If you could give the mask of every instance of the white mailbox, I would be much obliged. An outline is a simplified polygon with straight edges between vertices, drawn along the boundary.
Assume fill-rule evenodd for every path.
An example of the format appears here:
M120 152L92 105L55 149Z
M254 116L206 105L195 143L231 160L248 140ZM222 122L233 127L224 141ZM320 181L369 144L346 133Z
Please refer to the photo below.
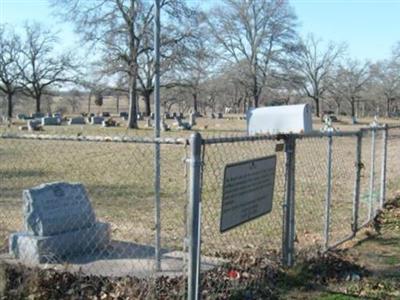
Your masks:
M312 115L310 106L307 104L303 104L299 105L293 105L275 106L258 108L247 111L247 129L249 135L262 134L283 134L296 133L300 134L304 133L308 133L312 131Z

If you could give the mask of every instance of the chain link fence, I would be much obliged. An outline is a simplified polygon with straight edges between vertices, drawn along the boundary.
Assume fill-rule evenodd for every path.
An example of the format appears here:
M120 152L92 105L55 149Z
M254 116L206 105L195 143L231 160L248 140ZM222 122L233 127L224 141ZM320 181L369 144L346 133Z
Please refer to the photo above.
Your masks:
M30 262L29 257L12 258L12 235L17 232L30 232L28 216L23 191L47 183L61 182L82 184L94 214L96 224L106 224L103 231L81 231L87 235L75 237L79 255L64 252L51 244L44 247L44 252L53 250L62 254L49 257L36 266L105 277L136 278L137 291L143 291L139 298L195 298L210 287L207 278L215 278L214 291L223 290L228 285L237 290L249 290L249 277L253 288L262 285L265 275L253 274L249 267L241 273L243 278L236 280L238 266L249 265L249 261L260 262L259 258L281 256L283 264L292 265L296 256L304 252L323 251L337 246L354 237L357 231L373 219L386 199L396 196L400 174L398 152L400 148L400 127L389 128L382 126L351 132L317 132L307 135L210 137L193 136L190 140L173 138L156 140L143 138L123 137L110 138L74 136L3 134L0 138L0 259L12 264L21 261ZM221 205L224 171L227 164L264 157L276 154L276 169L272 212L224 233L220 232ZM160 145L161 156L160 167L160 249L157 249L154 152L156 142ZM71 217L66 226L74 226L81 230L74 207L70 207ZM86 217L93 223L89 212ZM162 268L157 268L157 260Z
M231 258L235 257L233 253L242 252L272 256L273 250L278 250L282 256L282 262L287 265L292 265L297 254L329 250L355 237L358 230L371 222L383 205L387 195L393 197L399 180L398 155L400 144L400 127L374 126L354 132L316 132L306 135L268 136L245 137L241 136L202 139L202 148L200 162L202 166L198 171L202 178L201 203L201 213L198 217L201 234L200 252L202 256L212 255ZM267 215L223 233L219 232L224 169L227 164L271 155L276 153L277 161L272 212ZM204 279L198 284L206 289ZM246 290L246 283L239 281L243 284L242 288ZM286 144L282 153L281 143ZM210 275L203 272L203 279Z
M146 291L142 294L149 298L154 298L158 292L160 276L168 275L180 281L180 289L173 292L178 296L184 297L185 289L183 275L186 271L184 252L186 220L187 184L186 161L187 151L186 140L169 139L160 142L161 154L161 180L160 193L162 197L161 214L161 233L160 240L161 270L157 270L155 214L154 165L154 140L123 138L35 136L3 135L0 141L0 226L0 253L5 261L14 262L10 255L10 251L26 264L95 276L118 277L130 276L138 279L136 289ZM58 207L39 207L27 209L23 197L23 191L41 185L55 182L80 183L86 192L91 208L84 204L76 202L73 207L60 202ZM32 233L33 222L43 223L43 230L47 227L53 227L57 224L63 228L53 234ZM18 251L12 251L12 233L23 232L22 236L31 235L35 237L18 238ZM91 210L95 213L95 226L104 226L94 229ZM30 219L34 214L34 208L39 215L34 220ZM53 197L47 194L40 197ZM46 257L51 251L52 257ZM40 264L36 264L39 255ZM54 215L50 221L50 214ZM66 252L63 248L71 250Z

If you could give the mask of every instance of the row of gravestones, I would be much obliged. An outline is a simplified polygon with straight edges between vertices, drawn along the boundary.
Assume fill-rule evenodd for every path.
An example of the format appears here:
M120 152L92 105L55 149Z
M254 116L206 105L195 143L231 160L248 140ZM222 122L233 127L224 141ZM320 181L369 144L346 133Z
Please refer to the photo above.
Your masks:
M106 249L110 241L110 226L106 223L97 222L95 215L84 186L79 183L56 182L42 185L23 191L23 217L24 231L11 234L9 240L9 246L10 254L26 263L60 262L64 259L92 255Z

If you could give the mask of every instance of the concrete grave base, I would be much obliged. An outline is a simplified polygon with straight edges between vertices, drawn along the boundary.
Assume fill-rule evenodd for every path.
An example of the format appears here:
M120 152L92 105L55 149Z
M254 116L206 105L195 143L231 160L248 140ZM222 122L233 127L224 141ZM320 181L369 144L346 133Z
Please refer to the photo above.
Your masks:
M109 224L103 223L96 223L95 225L90 227L50 236L35 236L26 232L18 232L11 235L9 241L10 253L23 262L30 264L35 264L60 261L71 255L77 255L90 254L108 246L110 239L110 228Z
M8 255L1 255L0 259L11 264L15 264L22 263L29 267L36 267L44 269L54 269L63 272L79 273L87 275L117 277L131 276L138 278L144 278L164 276L174 277L187 275L186 270L188 259L188 254L181 251L169 251L165 249L161 249L161 270L156 273L154 247L150 246L120 241L111 241L108 247L100 251L88 253L88 252L79 256L74 256L62 263L53 262L41 264L31 261L23 261L13 258ZM210 270L219 266L226 262L224 259L204 256L201 257L201 270L204 271Z

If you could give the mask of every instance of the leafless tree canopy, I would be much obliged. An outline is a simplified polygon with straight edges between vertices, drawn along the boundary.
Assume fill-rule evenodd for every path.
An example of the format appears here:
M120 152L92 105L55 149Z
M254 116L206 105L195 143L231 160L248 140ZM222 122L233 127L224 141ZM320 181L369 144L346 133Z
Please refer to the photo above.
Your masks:
M400 89L400 43L393 47L392 55L385 60L368 63L355 60L347 55L345 43L329 42L329 37L318 38L311 34L303 38L297 33L297 17L287 0L221 0L205 8L190 1L178 0L161 0L161 98L165 110L175 109L200 113L220 111L244 112L251 106L288 104L303 102L313 103L317 117L323 109L336 109L338 114L350 114L354 121L361 108L369 113L385 112L388 117L399 113ZM75 25L76 32L82 39L74 56L64 48L59 52L57 35L38 23L26 24L24 34L17 34L0 24L0 92L9 117L13 116L13 109L23 94L35 102L36 111L42 111L42 97L53 91L70 89L83 92L82 97L88 99L87 110L91 110L92 101L97 94L114 95L118 112L120 96L129 98L128 128L137 128L138 104L144 103L144 113L150 116L155 74L154 59L154 37L153 2L145 0L105 0L93 1L71 0L49 0L58 18ZM73 90L65 100L74 113L82 108ZM47 96L44 104L49 110L52 103ZM75 57L84 53L84 64Z

